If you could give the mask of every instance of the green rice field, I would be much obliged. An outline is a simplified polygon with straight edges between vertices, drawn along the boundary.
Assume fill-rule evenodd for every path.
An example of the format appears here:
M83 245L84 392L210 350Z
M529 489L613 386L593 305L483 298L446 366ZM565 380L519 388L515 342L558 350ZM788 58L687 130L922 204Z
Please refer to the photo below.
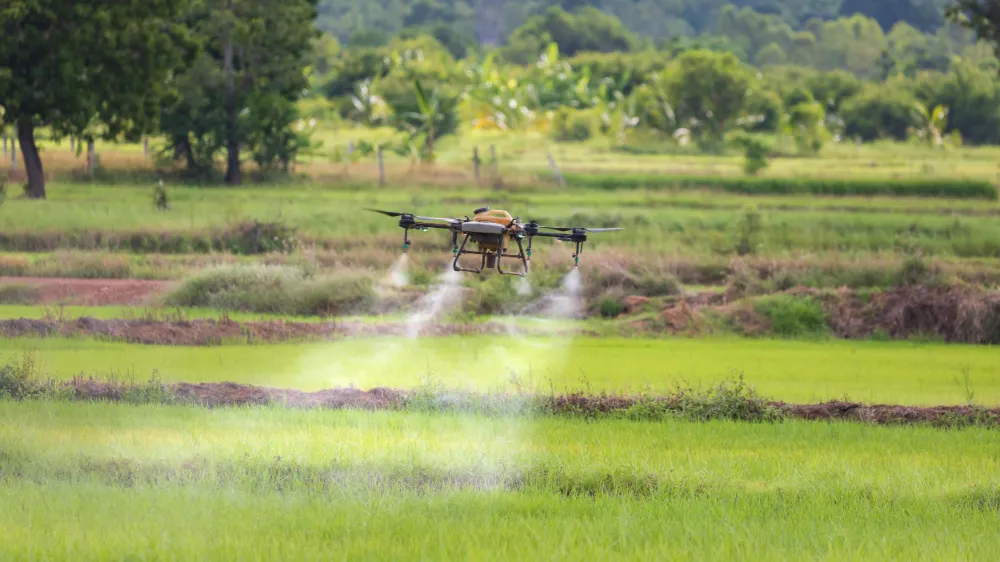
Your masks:
M767 194L740 195L719 186L740 181L741 159L735 156L627 155L583 144L552 149L571 182L561 189L545 176L545 143L480 136L442 142L438 168L415 167L390 155L387 186L377 186L368 162L346 169L322 153L300 163L306 175L283 182L211 189L167 180L169 210L155 210L146 170L107 174L107 182L52 180L44 203L8 195L0 208L0 316L6 336L0 342L0 560L836 560L989 560L1000 551L1000 442L993 413L1000 402L1000 297L1000 230L998 201L965 199L946 189L926 197L777 195L829 181L880 182L993 182L997 149L967 147L950 154L904 145L830 146L820 158L778 158L759 180L780 179ZM427 337L336 335L328 341L251 337L247 323L263 320L309 332L321 321L368 328L404 323L429 306L417 297L437 290L451 246L444 232L411 233L410 260L399 260L402 233L393 219L363 210L376 208L435 216L466 216L482 204L548 225L624 226L624 231L592 236L582 257L573 299L588 306L586 320L505 316L504 298L519 306L565 286L572 248L549 240L537 243L529 285L464 277L448 291L464 291L466 308L416 322L468 329L470 334ZM873 417L739 416L749 402L715 403L704 418L629 414L546 415L543 410L448 409L467 390L508 393L514 406L524 395L669 395L711 388L738 376L764 400L836 410L840 401L926 412L939 405L974 413L950 423L877 423ZM166 394L172 383L225 383L310 391L351 388L438 392L435 407L363 410L333 404L212 405L73 394L75 376ZM246 250L231 235L250 220L295 228L296 249ZM467 172L470 146L498 145L507 188L473 184ZM186 330L223 330L190 321L229 319L227 340L196 345L175 336ZM683 300L700 311L704 332L667 326ZM400 263L407 279L389 297L339 280L394 281ZM330 147L385 133L323 130ZM135 145L119 155L102 146L109 163L139 158ZM31 394L32 376L55 380L54 390ZM124 325L151 341L125 344ZM51 147L63 171L79 162ZM481 335L487 321L507 327L501 335ZM398 301L413 308L374 305L373 298Z
M491 391L522 388L539 392L585 390L596 392L665 392L680 383L708 386L740 374L764 396L791 402L816 402L847 397L856 401L915 405L960 404L968 402L970 390L976 403L993 404L1000 400L1000 351L992 347L903 342L781 341L730 339L658 339L456 336L413 340L402 337L350 338L327 342L192 347L121 344L83 339L21 339L0 341L0 353L16 358L26 351L34 356L36 364L45 372L64 380L77 375L102 377L111 374L144 382L155 371L166 382L230 382L307 390L354 386L365 389L382 386L412 388L432 381L448 387Z
M652 560L729 559L753 560L988 559L998 550L998 446L993 431L978 429L951 431L800 422L778 424L602 422L359 412L302 412L279 409L208 409L88 404L7 404L0 408L0 525L5 530L0 552L3 560L240 559L462 559L479 560L612 558Z

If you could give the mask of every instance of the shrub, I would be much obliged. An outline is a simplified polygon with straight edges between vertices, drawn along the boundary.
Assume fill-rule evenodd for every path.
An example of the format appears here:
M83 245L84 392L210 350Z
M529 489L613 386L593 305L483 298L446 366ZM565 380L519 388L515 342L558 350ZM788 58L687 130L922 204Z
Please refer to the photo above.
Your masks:
M315 278L306 271L295 267L253 264L221 267L207 270L187 281L165 298L165 304L173 306L209 307L217 309L280 314L325 316L369 312L373 309L377 299L372 278L356 273L349 273L327 278Z
M814 336L824 334L828 331L828 326L825 312L819 302L810 297L779 294L760 298L754 302L754 310L769 320L775 334L785 337L795 337Z
M760 213L755 206L748 206L744 207L743 212L736 226L735 243L735 250L738 255L742 256L755 253L756 249L759 244L759 240L762 229L762 221Z
M320 316L338 316L369 313L373 311L378 300L372 279L362 275L351 274L325 279L317 279L305 283L293 290L289 297L291 301L290 308L296 314L304 314Z
M594 116L589 111L560 108L554 116L551 128L551 135L554 140L561 142L581 142L589 140L592 136L596 126Z
M924 260L919 257L914 256L905 260L900 267L896 275L896 283L901 286L928 285L935 283L939 278L941 274L940 269L936 266L929 266Z
M274 252L282 252L289 253L297 247L297 241L295 237L295 228L286 226L279 223L263 223L255 221L249 221L240 224L227 235L229 250L236 254L250 255Z
M17 283L0 285L0 303L5 304L33 304L38 300L39 294L39 290L35 287L29 285Z
M749 135L736 135L733 139L733 143L740 147L744 152L744 170L746 174L753 176L768 166L767 156L770 151L770 146L756 137Z
M859 137L866 142L882 138L892 138L898 140L906 140L909 129L918 125L913 109L917 101L914 95L909 91L892 86L880 85L867 88L844 101L841 111L841 116L844 120L846 136Z
M783 419L783 413L764 398L758 395L754 389L746 386L741 373L735 380L721 382L707 390L678 386L670 396L669 407L673 416L693 421L724 420L756 422L777 422Z
M622 314L625 310L625 305L624 301L625 295L623 290L619 288L612 288L605 291L597 300L597 310L601 317L606 318L615 318Z

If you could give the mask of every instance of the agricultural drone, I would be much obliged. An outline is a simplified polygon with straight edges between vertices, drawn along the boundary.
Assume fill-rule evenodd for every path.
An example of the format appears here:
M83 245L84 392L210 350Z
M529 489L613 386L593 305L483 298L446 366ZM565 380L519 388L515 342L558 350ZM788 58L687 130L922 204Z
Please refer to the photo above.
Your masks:
M453 266L456 271L480 273L487 268L496 269L499 274L524 277L528 270L528 262L531 256L532 239L536 236L555 238L560 241L575 243L574 266L578 265L582 247L590 233L624 230L620 228L599 228L542 226L533 221L521 224L520 217L513 217L506 211L483 207L475 210L472 218L444 218L417 216L413 214L372 209L366 209L392 217L399 217L398 225L404 229L403 252L407 252L410 242L408 236L410 229L426 231L430 228L448 229L452 234L453 251L454 257ZM466 254L483 256L479 269L468 269L459 266L459 258ZM505 258L520 260L524 267L523 272L511 272L502 270L501 261ZM478 247L476 251L465 249L470 240ZM464 235L461 245L457 244L459 235ZM527 249L522 244L522 240L527 237ZM510 253L516 243L518 253ZM556 232L541 232L548 229Z

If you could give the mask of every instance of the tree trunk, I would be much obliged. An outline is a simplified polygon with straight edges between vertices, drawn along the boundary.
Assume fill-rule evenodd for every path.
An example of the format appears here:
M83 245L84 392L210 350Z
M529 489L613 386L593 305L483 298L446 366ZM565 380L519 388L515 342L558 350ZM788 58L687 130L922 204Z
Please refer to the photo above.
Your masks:
M235 185L241 183L240 157L238 131L238 112L234 80L232 33L231 28L227 33L226 42L224 48L224 69L226 76L226 95L225 99L226 113L226 130L227 168L225 178L226 184ZM232 12L232 0L228 0L226 8Z
M17 134L28 179L27 197L33 199L46 199L45 183L42 164L35 140L34 126L28 119L17 122Z

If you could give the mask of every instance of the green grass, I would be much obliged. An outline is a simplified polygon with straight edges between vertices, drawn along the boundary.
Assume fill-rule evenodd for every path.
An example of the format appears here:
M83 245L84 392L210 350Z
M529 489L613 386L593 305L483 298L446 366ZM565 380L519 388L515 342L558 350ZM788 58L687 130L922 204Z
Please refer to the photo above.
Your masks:
M145 381L155 369L165 381L204 382L228 381L309 390L341 386L415 388L431 379L447 387L483 390L510 389L512 384L543 392L573 389L595 391L668 391L681 381L707 386L730 378L737 371L763 395L791 402L814 402L845 398L867 402L914 404L958 404L967 402L965 375L976 404L1000 403L1000 356L994 347L935 344L830 341L818 342L718 339L686 340L682 339L642 340L610 338L504 337L466 336L413 340L402 338L342 339L331 342L207 347L176 347L120 344L77 339L25 339L0 341L0 354L15 355L32 350L42 371L64 380L79 374L101 376L111 372Z
M0 403L0 473L8 475L0 492L0 525L5 531L0 553L4 560L66 559L117 560L125 556L164 559L481 559L485 560L613 558L644 559L837 560L906 559L949 560L990 558L1000 546L994 529L999 522L994 432L977 429L952 431L801 422L779 424L588 422L578 420L497 418L402 413L306 412L267 408L249 410L80 404Z
M625 175L619 174L606 175L574 173L564 175L565 182L574 187L594 187L613 190L644 188L666 188L695 189L714 188L727 192L749 194L799 194L853 196L891 196L996 200L998 193L994 183L982 180L958 179L860 179L733 177L678 176L670 174Z
M735 255L736 227L742 215L739 205L754 200L719 194L720 204L698 207L697 200L684 197L675 206L668 195L650 196L647 191L626 197L586 190L523 192L502 198L493 190L477 188L396 188L380 191L364 185L329 188L301 185L216 189L176 187L171 190L173 211L153 211L148 187L106 187L50 185L50 199L44 203L8 198L0 215L0 249L7 251L50 251L57 248L189 251L222 243L220 229L244 219L278 221L298 228L300 235L340 251L394 253L403 238L395 220L362 210L369 207L462 217L484 202L527 219L587 226L624 226L626 231L592 236L586 249L622 247L673 255ZM859 198L839 199L838 207L817 198L810 207L805 199L765 210L756 250L763 254L807 253L870 254L922 251L925 255L964 257L994 257L1000 254L1000 226L992 216L943 214L951 200L934 207L908 202L875 203ZM431 247L448 250L450 241L440 232L413 234L414 248ZM557 243L540 241L536 253L549 254ZM979 211L996 208L995 203L984 203ZM956 210L969 211L971 207L957 204Z

